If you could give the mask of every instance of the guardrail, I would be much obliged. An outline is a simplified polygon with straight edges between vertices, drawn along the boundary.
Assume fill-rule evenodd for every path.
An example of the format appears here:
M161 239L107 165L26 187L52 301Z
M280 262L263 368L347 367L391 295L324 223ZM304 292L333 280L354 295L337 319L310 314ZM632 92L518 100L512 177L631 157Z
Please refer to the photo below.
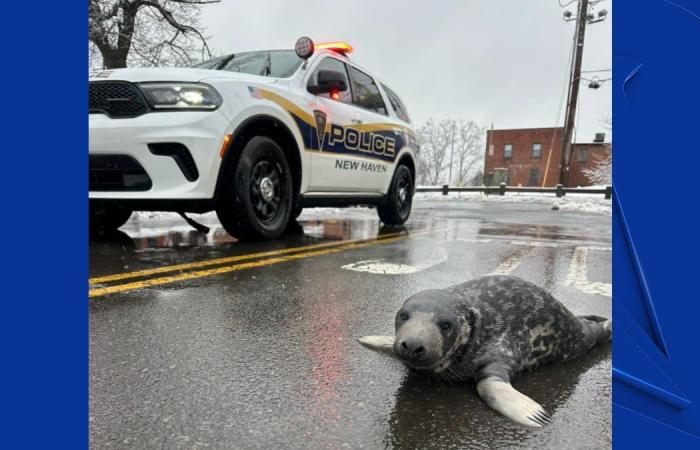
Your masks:
M552 193L561 198L567 194L603 194L607 200L612 198L612 186L607 186L604 188L588 188L584 187L572 188L567 188L560 184L555 187L544 188L542 187L523 187L507 186L504 182L497 186L480 186L458 187L448 185L424 187L417 187L415 192L442 192L443 195L447 195L451 192L482 192L486 194L497 194L503 196L506 192L523 193Z

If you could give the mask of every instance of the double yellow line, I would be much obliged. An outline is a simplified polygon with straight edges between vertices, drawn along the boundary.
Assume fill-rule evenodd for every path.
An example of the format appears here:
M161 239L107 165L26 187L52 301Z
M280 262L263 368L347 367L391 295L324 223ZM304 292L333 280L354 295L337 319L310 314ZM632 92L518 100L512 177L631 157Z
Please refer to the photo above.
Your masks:
M89 279L89 284L93 286L111 282L128 280L173 272L181 272L175 274L135 281L124 282L109 286L97 286L89 289L89 297L96 297L182 281L222 274L234 271L266 266L284 262L331 254L404 240L415 235L445 231L445 229L425 230L410 233L402 232L385 234L375 238L350 240L338 242L328 242L284 249L248 254L166 266L155 268L95 277ZM221 266L212 268L202 269L211 266ZM256 260L248 262L240 263L248 260Z

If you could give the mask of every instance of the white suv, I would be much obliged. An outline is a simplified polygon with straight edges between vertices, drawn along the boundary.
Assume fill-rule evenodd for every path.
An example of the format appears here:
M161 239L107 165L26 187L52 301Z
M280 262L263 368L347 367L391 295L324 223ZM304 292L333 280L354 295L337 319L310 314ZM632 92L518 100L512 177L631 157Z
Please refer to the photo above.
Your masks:
M277 238L304 207L325 206L375 205L384 224L403 224L410 215L416 168L417 137L401 100L393 91L347 58L352 49L345 43L313 44L309 38L300 38L294 50L255 51L218 57L189 68L143 68L108 70L91 74L89 89L90 214L91 228L116 229L125 223L134 209L201 213L215 209L224 228L235 237Z

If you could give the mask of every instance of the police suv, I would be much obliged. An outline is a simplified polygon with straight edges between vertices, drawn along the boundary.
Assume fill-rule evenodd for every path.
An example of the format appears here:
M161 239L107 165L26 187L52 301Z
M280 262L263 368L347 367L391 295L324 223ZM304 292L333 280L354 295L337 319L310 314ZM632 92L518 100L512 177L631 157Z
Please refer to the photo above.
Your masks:
M125 223L135 209L200 213L215 210L224 228L235 237L277 238L305 207L363 205L375 205L382 223L400 225L409 218L414 190L417 138L401 99L389 88L348 58L353 48L344 43L315 44L307 37L298 40L294 50L257 51L220 56L189 68L139 68L101 71L91 74L89 88L89 187L91 229L116 229Z

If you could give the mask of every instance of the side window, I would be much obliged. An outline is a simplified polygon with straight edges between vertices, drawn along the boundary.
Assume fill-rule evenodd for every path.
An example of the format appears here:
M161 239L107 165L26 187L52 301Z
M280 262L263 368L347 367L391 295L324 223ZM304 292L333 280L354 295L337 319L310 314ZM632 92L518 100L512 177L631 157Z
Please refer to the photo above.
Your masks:
M346 64L334 58L328 57L322 60L311 75L309 79L308 85L312 85L317 84L317 76L319 71L324 70L329 70L338 72L344 75L346 84L349 88L344 91L338 93L339 98L332 98L335 100L350 104L352 103L352 96L350 88L350 83L347 76ZM330 93L318 94L318 95L326 98L330 98Z
M537 186L539 183L539 170L536 168L532 168L534 169L530 169L528 183L529 186Z
M534 143L532 146L532 158L535 159L539 159L541 156L541 148L542 148L540 143Z
M512 156L512 148L513 150L512 144L505 144L504 147L503 158L506 159L510 159Z
M392 107L397 116L402 120L410 123L410 119L408 115L407 111L404 105L401 101L399 97L390 89L386 86L382 84L382 86L385 91L386 92Z
M365 73L349 65L348 69L350 77L353 96L353 103L358 106L371 111L384 115L388 115L387 109L377 85L371 77Z
M587 156L588 156L588 152L586 148L580 148L578 154L578 162L581 163L586 163L588 159Z

